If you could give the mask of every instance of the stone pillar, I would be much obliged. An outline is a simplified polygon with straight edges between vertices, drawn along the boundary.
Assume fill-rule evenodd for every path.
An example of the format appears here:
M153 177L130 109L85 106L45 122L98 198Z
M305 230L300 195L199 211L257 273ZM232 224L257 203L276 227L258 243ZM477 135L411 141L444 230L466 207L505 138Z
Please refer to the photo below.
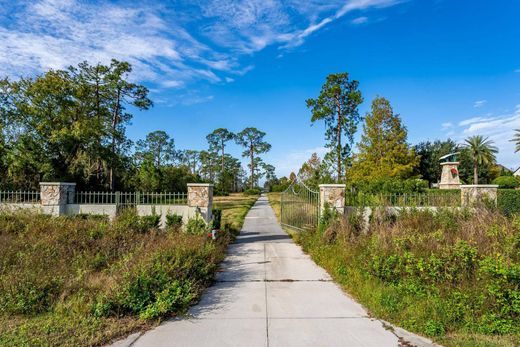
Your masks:
M445 162L440 164L442 168L441 179L439 186L439 189L460 189L460 181L459 174L458 170L459 162Z
M346 184L319 184L320 202L320 214L324 209L327 204L329 208L334 209L341 215L343 215L345 211L345 200Z
M187 183L188 189L188 207L199 208L202 215L205 221L208 222L211 220L212 216L213 187L213 184L201 183Z
M42 208L44 213L50 214L55 216L66 215L66 205L74 202L75 196L76 183L52 182L40 182L40 191Z
M488 201L496 205L497 203L497 197L498 185L461 185L461 205L464 207L477 205L486 201Z

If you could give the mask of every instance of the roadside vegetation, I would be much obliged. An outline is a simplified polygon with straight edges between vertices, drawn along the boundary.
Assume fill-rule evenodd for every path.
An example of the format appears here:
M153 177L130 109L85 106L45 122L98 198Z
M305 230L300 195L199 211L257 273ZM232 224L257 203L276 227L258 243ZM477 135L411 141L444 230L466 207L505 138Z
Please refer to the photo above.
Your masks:
M216 211L222 210L221 232L217 241L212 241L204 224L190 222L183 227L176 216L168 216L170 226L162 230L157 228L158 218L139 217L131 210L124 211L112 223L102 216L53 217L22 212L14 213L0 213L0 345L77 346L100 346L137 330L147 329L156 325L162 320L183 313L190 305L194 304L211 281L220 261L224 258L227 246L240 229L246 213L258 197L235 194L215 199Z
M319 230L296 234L295 238L317 263L325 268L333 277L338 282L376 317L387 320L398 326L430 337L446 346L520 346L520 216L509 218L494 210L482 209L477 213L445 209L437 213L413 210L401 213L397 216L378 211L371 220L368 232L363 232L360 215L355 213L348 217L335 220L330 213L324 213Z

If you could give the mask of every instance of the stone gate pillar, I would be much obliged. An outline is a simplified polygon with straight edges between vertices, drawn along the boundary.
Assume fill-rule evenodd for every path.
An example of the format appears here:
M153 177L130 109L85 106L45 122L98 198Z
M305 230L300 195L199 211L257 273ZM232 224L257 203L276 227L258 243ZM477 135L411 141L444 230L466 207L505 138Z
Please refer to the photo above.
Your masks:
M460 181L459 174L458 170L459 162L444 162L440 164L442 168L441 176L441 180L439 184L439 189L460 189Z
M42 209L44 213L50 214L56 216L65 215L67 204L70 204L74 202L75 196L76 183L54 182L40 182L40 193Z
M464 207L474 206L482 203L486 201L490 202L496 206L497 200L498 185L461 185L461 205Z
M213 184L203 183L187 183L188 189L188 206L194 208L199 208L202 215L205 221L208 222L211 220L212 216L213 187Z
M327 204L329 208L336 210L340 215L343 215L345 211L345 200L346 184L319 184L320 204L320 214L324 209Z

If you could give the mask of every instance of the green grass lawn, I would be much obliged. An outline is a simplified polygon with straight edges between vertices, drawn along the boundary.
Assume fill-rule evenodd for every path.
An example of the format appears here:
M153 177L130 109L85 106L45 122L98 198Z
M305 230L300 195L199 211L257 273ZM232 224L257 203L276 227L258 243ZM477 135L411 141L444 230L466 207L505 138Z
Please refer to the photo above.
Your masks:
M222 225L226 225L218 242L210 241L205 232L193 235L184 233L178 229L158 230L147 225L145 220L128 213L111 223L102 218L54 217L25 213L9 214L0 212L0 346L101 346L136 331L154 327L164 319L183 313L197 300L211 282L220 262L224 258L228 243L240 229L247 212L258 197L235 194L228 197L215 197L214 205L223 210Z

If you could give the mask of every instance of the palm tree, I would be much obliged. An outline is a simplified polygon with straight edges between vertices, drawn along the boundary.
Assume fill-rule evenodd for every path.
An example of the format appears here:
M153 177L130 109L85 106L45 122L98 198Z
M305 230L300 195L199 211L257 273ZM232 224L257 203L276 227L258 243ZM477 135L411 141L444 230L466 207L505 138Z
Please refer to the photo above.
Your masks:
M474 179L474 184L478 184L478 166L480 165L493 163L496 160L495 155L499 150L493 145L494 142L487 137L484 137L480 135L476 135L468 138L465 141L464 147L468 150L473 161Z
M515 153L518 152L520 152L520 129L516 129L515 132L515 134L511 142L514 142L516 146Z

